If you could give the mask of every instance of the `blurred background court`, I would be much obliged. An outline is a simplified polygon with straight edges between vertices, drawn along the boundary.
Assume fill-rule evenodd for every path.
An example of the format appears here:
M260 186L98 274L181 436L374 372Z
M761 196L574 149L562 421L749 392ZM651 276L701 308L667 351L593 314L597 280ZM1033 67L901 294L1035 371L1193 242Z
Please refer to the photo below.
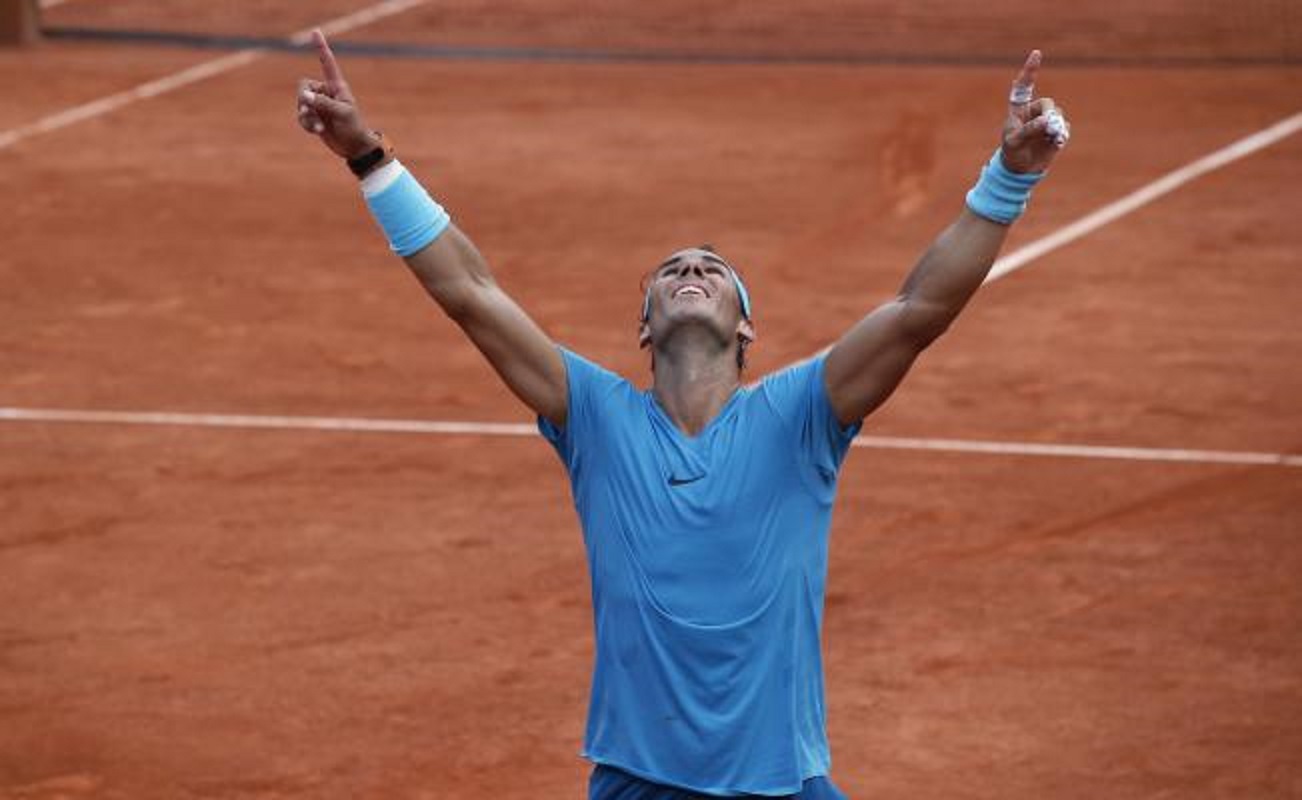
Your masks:
M1302 5L1284 0L1029 2L450 0L46 1L38 16L4 0L1 52L0 379L0 798L581 797L588 769L578 757L592 650L585 562L562 468L514 400L385 248L345 169L294 123L294 82L317 71L304 32L324 24L367 114L482 249L503 283L557 340L644 384L647 364L635 341L639 275L674 249L708 240L742 268L753 288L759 332L751 378L814 352L894 291L916 257L951 219L997 139L1008 83L1030 47L1046 51L1040 89L1067 106L1075 138L1011 235L1005 267L869 424L845 467L834 528L824 636L834 779L854 798L1294 798L1302 796L1302 225Z

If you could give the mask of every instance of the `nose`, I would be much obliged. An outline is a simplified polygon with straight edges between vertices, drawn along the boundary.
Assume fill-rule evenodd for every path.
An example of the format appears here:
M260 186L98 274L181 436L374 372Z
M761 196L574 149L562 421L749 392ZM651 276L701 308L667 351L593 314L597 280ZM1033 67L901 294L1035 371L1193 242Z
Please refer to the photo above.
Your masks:
M702 263L699 261L685 261L679 268L677 273L680 278L691 275L703 279L705 275Z

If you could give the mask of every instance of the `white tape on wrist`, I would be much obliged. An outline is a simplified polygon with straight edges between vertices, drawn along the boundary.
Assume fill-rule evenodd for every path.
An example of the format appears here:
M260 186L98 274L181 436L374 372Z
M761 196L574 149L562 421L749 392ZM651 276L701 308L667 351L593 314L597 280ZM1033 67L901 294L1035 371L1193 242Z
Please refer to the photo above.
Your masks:
M404 169L399 160L395 159L367 174L361 181L360 186L362 193L366 196L372 196L378 194L391 185L403 174Z

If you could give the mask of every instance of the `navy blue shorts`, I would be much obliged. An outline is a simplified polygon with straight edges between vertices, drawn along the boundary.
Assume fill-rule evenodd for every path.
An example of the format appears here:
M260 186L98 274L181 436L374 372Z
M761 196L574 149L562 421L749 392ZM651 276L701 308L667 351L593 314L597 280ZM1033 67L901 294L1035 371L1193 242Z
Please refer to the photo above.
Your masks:
M613 767L599 764L594 767L589 780L589 800L705 800L716 797L647 781ZM805 781L799 794L780 796L788 800L848 800L847 796L843 793L826 777L816 777ZM746 795L742 797L763 797L767 800L781 800L770 796Z

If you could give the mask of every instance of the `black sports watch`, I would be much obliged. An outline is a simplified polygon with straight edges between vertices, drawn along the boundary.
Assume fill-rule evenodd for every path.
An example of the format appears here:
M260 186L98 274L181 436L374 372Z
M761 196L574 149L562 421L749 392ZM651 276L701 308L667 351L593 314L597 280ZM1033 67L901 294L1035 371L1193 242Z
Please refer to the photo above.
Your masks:
M393 146L381 132L376 131L375 134L378 138L378 143L374 148L359 156L347 160L347 164L351 172L359 178L363 177L375 167L393 156L394 150Z

